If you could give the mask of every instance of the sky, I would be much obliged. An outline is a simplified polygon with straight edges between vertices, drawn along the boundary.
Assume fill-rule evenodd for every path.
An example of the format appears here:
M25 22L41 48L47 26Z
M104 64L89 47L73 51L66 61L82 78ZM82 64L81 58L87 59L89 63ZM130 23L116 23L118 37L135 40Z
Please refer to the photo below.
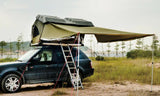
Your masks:
M31 27L33 23L35 20L35 18L38 14L47 15L57 16L63 18L67 17L80 18L91 21L93 22L95 26L107 28L124 31L140 33L148 33L155 34L159 36L160 36L160 4L160 0L0 0L0 41L4 40L7 41L13 41L17 40L17 38L22 32L24 41L30 41L31 39Z

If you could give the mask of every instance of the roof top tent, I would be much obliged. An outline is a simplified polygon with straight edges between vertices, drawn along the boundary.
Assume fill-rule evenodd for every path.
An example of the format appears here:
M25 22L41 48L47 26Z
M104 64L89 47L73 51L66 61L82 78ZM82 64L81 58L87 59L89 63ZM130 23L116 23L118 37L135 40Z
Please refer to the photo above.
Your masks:
M80 41L82 41L84 37L85 34L94 34L96 37L98 42L110 42L119 41L130 40L144 37L148 36L152 36L154 34L145 34L133 33L121 31L109 29L97 27L94 26L92 22L86 20L73 18L65 18L63 19L55 16L39 15L38 15L32 27L32 38L31 45L42 45L45 43L62 43L69 44L78 43L74 41L77 35L77 33L80 33Z
M67 32L67 30L64 30L55 26L54 24L60 25L64 25L80 27L94 27L94 24L93 26L92 22L81 19L72 18L68 18L62 19L58 17L54 16L38 15L36 18L36 19L32 27L32 39L31 44L34 45L43 45L43 43L61 43L59 42L64 43L72 43L70 44L74 43L75 37L76 39L76 34L73 34L73 32ZM81 35L81 38L84 38L84 35Z

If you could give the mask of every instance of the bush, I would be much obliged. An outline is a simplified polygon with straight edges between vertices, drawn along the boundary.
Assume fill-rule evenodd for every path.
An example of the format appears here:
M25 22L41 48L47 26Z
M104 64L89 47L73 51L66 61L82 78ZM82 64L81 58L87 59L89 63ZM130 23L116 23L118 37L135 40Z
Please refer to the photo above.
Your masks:
M160 57L160 51L155 51L154 54L156 57Z
M127 53L127 58L133 58L131 59L140 58L151 58L152 56L152 51L146 50L148 51L142 50L132 50L128 52ZM156 50L155 52L154 50L154 56L156 57L160 57L160 51Z
M103 61L104 59L104 57L102 56L97 56L95 59L98 61Z

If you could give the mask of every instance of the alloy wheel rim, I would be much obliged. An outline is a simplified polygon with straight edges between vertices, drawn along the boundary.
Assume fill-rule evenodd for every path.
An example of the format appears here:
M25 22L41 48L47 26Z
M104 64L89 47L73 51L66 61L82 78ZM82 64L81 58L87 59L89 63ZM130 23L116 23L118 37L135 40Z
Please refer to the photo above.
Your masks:
M18 89L20 85L18 78L14 77L10 77L6 79L8 80L5 81L5 86L8 91L13 92L17 90L18 90Z

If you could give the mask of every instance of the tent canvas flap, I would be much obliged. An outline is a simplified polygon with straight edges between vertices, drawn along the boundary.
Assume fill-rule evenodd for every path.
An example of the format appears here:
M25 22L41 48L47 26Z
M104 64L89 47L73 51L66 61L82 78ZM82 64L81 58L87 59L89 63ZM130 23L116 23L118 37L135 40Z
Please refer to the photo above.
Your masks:
M136 39L148 36L152 36L154 34L146 34L134 33L121 31L104 28L96 27L79 27L73 26L63 25L53 24L59 28L72 32L75 32L76 35L77 33L84 34L94 34L96 37L98 42L107 42L120 41L129 40Z

